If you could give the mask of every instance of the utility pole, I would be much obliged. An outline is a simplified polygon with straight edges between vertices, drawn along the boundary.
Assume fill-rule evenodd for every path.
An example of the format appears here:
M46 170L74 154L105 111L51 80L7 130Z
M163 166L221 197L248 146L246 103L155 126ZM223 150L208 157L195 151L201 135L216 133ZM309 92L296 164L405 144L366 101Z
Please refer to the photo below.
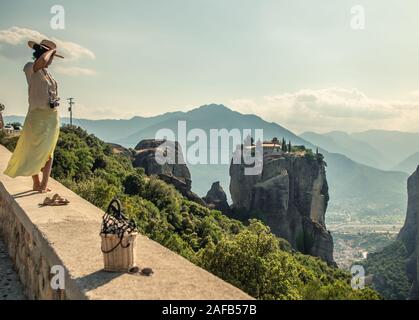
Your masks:
M0 129L3 129L4 127L4 122L3 118L2 113L5 109L5 107L1 102L0 104Z
M74 98L67 98L67 99L69 102L69 106L68 110L70 113L70 126L72 126L72 108L74 103L75 105L75 102L73 102Z

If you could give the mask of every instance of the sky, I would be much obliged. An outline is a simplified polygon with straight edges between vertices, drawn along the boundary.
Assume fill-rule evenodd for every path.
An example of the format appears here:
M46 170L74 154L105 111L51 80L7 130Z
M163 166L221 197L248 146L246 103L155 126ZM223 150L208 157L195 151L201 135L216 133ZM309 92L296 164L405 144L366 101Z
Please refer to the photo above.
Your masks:
M22 69L24 64L31 60L31 50L26 46L27 41L48 38L55 40L66 59L55 59L50 71L58 82L62 102L69 97L75 97L74 117L96 119L111 118L129 118L133 116L150 116L172 111L186 111L205 104L218 103L244 113L253 113L271 122L275 122L297 133L308 131L324 132L340 130L349 132L380 129L418 132L419 106L419 2L415 0L321 0L129 0L121 1L89 0L55 1L0 0L0 102L6 105L5 115L25 115L27 110L27 85ZM51 29L51 7L61 4L65 11L65 29ZM360 11L364 17L363 29L353 29L354 19L360 19ZM66 108L62 106L62 116L67 114Z

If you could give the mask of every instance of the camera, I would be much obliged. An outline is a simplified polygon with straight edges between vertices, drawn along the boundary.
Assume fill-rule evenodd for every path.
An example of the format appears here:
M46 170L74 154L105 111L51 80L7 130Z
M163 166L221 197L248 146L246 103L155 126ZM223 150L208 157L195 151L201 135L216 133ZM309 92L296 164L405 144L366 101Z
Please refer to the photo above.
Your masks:
M59 102L60 98L52 99L50 98L49 105L51 109L52 107L52 109L57 107L61 104Z

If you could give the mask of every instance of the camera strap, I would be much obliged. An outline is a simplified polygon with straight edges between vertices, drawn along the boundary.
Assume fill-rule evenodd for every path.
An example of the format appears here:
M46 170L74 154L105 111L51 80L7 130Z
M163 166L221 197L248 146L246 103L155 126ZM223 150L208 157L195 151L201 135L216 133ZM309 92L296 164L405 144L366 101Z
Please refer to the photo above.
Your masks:
M54 92L55 90L56 97L58 97L58 85L54 78L53 78L47 70L43 69L42 70L43 72L45 77L50 85L51 87L52 85Z

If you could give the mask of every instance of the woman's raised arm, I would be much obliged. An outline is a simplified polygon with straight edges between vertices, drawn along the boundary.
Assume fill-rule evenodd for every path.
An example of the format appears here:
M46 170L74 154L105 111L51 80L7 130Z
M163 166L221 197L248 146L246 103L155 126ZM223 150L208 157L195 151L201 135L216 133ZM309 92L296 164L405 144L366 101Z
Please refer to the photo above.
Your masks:
M42 54L35 62L33 66L33 71L36 72L41 69L45 68L47 66L48 62L56 52L56 51L54 48L53 50L49 50Z

